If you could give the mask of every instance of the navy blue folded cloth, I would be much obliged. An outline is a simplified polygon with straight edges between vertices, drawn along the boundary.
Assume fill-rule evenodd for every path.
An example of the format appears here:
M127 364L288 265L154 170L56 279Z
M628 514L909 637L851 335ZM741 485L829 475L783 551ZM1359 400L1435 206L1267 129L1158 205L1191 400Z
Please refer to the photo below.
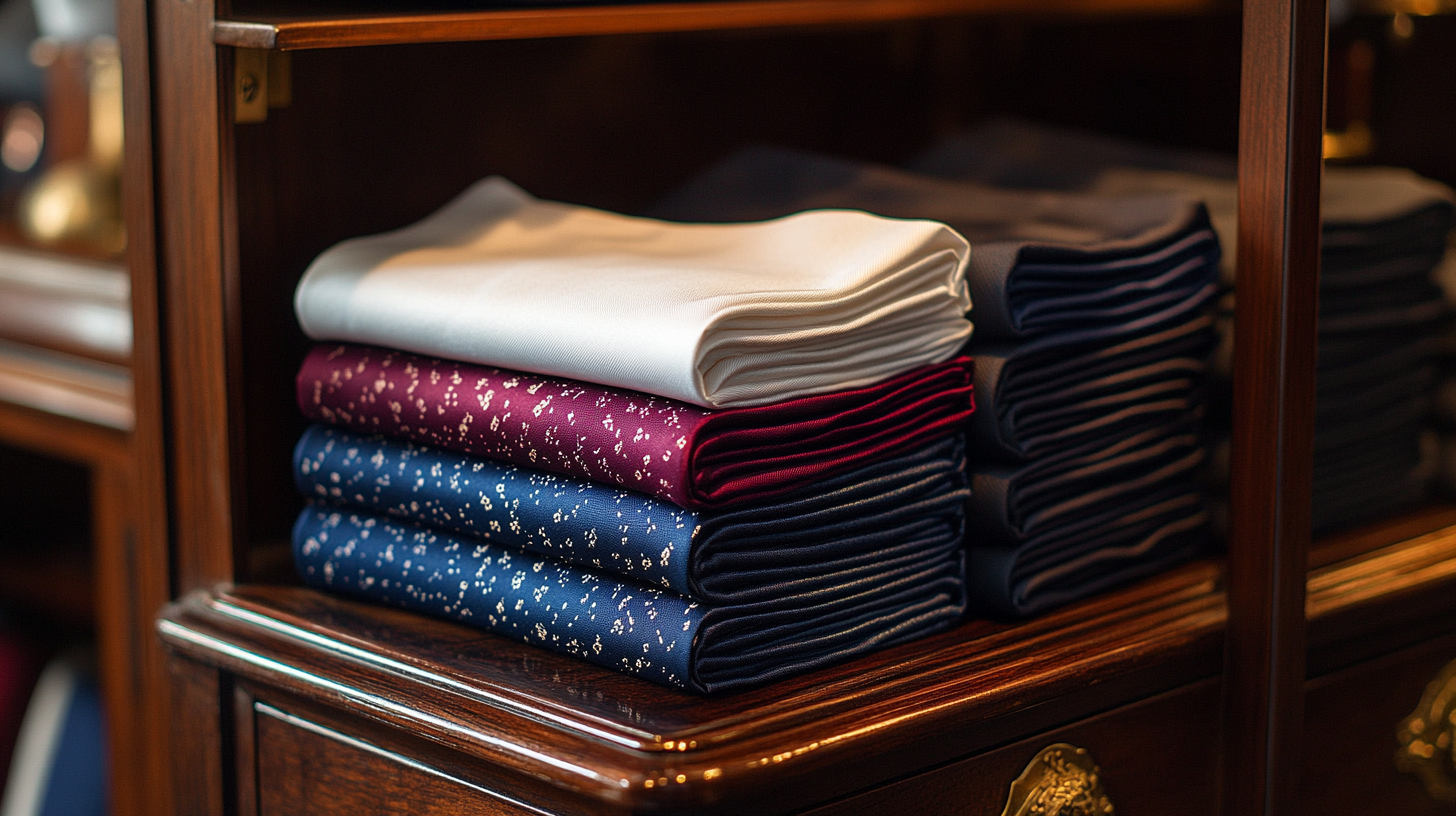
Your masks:
M709 169L651 209L651 216L684 221L748 221L776 217L808 209L854 208L887 216L939 220L961 232L973 245L967 276L974 306L977 342L993 339L1034 339L1060 345L1105 342L1196 314L1216 294L1219 245L1203 205L1195 197L1176 193L1123 196L1027 193L914 175L888 168L780 149L748 148Z
M1202 406L1210 355L1218 341L1212 316L1200 314L1192 319L1111 345L1040 353L1026 344L983 343L976 348L975 384L980 403L968 426L968 458L975 462L1021 462L1167 425L1198 413Z
M1431 342L1451 312L1431 274L1446 251L1456 197L1449 188L1402 169L1370 167L1327 168L1321 190L1322 226L1318 380L1312 526L1318 532L1366 520L1421 502L1429 493L1429 467L1421 462L1432 390ZM1168 190L1200 193L1208 198L1213 223L1229 239L1237 230L1236 164L1233 159L1145 145L1004 119L990 121L941 142L910 163L913 169L940 177L1007 186L1122 194Z
M770 600L733 606L711 606L671 592L532 553L383 516L315 504L301 512L293 532L295 564L302 579L311 586L463 622L520 641L545 647L661 684L706 693L753 685L795 674L947 628L962 618L965 609L962 555L958 539L908 558L887 558L879 571L846 584L783 594Z
M295 449L295 480L302 495L411 521L672 590L715 605L745 604L796 596L889 574L893 565L937 555L961 537L967 496L963 451L958 435L924 445L892 459L867 465L780 500L723 510L693 511L635 492L380 436L366 436L316 424L305 432Z
M969 602L973 610L999 617L1025 617L1150 573L1197 554L1208 542L1208 518L1201 481L1206 448L1187 420L1104 443L1044 456L1022 466L971 468L972 498L968 506L967 562Z

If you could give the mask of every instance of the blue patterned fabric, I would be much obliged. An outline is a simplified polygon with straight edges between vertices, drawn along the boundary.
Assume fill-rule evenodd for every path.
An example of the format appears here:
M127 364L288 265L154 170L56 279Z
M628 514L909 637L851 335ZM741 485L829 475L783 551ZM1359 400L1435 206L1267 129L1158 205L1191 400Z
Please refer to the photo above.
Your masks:
M379 436L364 436L317 424L306 431L295 448L295 476L300 493L310 498L344 504L542 555L660 587L718 605L764 602L891 574L896 566L942 550L961 536L966 498L963 452L958 438L945 439L817 484L812 490L771 503L714 511L692 511L634 492Z
M551 649L665 685L702 692L721 691L783 677L946 628L964 614L964 588L959 541L915 556L887 559L884 570L842 585L789 594L764 602L718 607L704 605L672 592L609 576L550 558L381 516L316 505L301 512L293 533L295 563L302 579L311 586L464 622L527 643Z

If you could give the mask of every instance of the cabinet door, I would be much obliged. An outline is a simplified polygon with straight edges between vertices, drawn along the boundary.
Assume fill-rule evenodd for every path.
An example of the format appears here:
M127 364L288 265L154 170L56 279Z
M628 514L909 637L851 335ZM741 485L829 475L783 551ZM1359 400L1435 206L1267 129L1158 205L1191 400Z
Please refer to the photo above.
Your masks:
M1456 680L1448 673L1441 679L1442 670L1456 659L1456 637L1444 637L1311 680L1306 689L1303 812L1328 816L1364 814L1456 814L1456 802L1434 798L1416 766L1426 763L1425 772L1445 780L1456 780L1456 762L1450 743L1456 727L1451 721L1450 700L1433 702L1446 710L1439 722L1422 722L1421 729L1432 743L1438 743L1444 730L1446 743L1440 750L1423 751L1420 743L1412 753L1409 730L1402 738L1403 725L1422 707L1421 720L1428 720L1432 701L1424 698L1430 686L1445 686L1448 694L1456 690ZM1401 754L1417 754L1414 761L1396 759Z
M291 816L295 814L418 814L422 816L514 816L541 813L481 787L459 779L446 772L311 721L261 703L255 706L258 810L260 816Z
M1075 800L1078 788L1100 791L1081 802L1067 802L1070 812L1129 816L1171 814L1194 816L1218 813L1220 710L1220 683L1209 680L988 752L816 810L811 816L849 816L853 814L926 813L995 816L1004 812L1063 812L1058 810L1008 807L1015 783L1018 804L1039 795L1051 801L1059 795L1050 789L1060 783L1060 794ZM1070 767L1058 780L1038 762L1052 746L1068 746L1059 749L1064 758L1081 748L1083 768ZM1039 791L1032 792L1039 775L1046 780Z

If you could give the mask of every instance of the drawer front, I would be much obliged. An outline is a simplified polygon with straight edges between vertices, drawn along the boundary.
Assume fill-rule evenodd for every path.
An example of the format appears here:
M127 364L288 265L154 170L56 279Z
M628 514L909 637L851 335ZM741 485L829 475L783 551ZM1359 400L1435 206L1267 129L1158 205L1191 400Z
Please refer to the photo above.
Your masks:
M1096 780L1073 763L1063 763L1076 783L1088 787L1095 782L1118 816L1150 816L1218 814L1220 719L1220 683L1211 679L925 773L810 812L815 816L841 816L908 812L983 816L997 816L1005 811L1015 782L1018 800L1023 803L1046 764L1036 762L1052 746L1060 744L1081 748L1084 767L1097 764ZM1109 813L1090 799L1066 811L1029 809L1021 812ZM1070 757L1072 748L1060 748L1063 759ZM1051 783L1043 783L1039 792L1045 796Z
M510 816L537 813L439 770L259 702L255 708L258 809L261 816L290 816L297 814L392 814Z
M1397 754L1403 751L1400 728L1417 710L1429 686L1456 657L1456 637L1445 637L1312 680L1306 690L1304 793L1304 813L1337 816L1345 814L1456 814L1456 802L1434 799L1420 775L1397 767ZM1429 751L1435 770L1450 778L1455 770L1453 748L1449 744L1439 751Z

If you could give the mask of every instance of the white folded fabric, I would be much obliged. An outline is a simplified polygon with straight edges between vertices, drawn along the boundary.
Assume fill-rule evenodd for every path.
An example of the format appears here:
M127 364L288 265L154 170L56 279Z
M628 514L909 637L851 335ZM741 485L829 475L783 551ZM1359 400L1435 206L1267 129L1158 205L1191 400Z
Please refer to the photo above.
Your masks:
M866 385L915 367L952 358L971 333L965 272L970 248L959 234L939 222L890 219L855 211L814 211L765 222L725 225L676 224L536 199L500 177L481 180L432 216L401 230L342 242L319 255L296 289L295 308L304 331L314 339L368 343L459 360L560 376L652 393L708 407L751 406Z

